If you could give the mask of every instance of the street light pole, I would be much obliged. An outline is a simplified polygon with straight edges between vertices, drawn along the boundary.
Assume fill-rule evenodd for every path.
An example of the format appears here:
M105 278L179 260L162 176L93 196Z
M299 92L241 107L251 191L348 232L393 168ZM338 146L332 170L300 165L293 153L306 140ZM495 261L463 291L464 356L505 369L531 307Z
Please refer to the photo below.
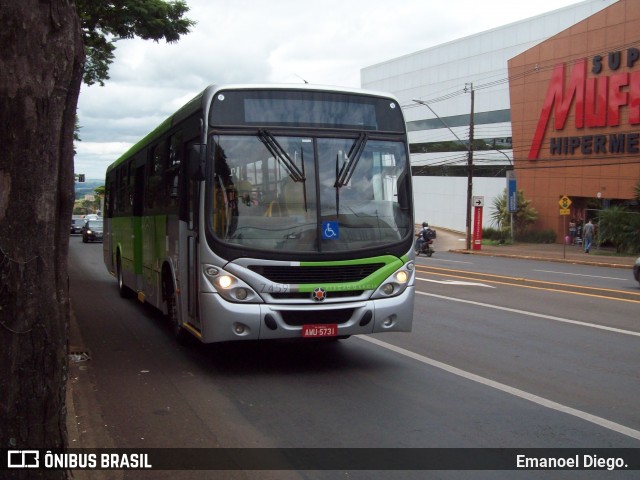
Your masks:
M456 134L448 125L430 106L427 102L417 99L413 99L411 100L419 104L427 107L433 114L437 119L441 121L444 126L450 131L457 140L464 144L465 142L460 139Z
M466 230L466 249L471 250L471 212L473 189L473 152L474 130L474 96L473 83L470 84L471 102L470 129L469 133L468 152L467 185L467 191ZM428 103L418 99L411 99L417 103L426 106L443 124L453 135L457 140L464 144L464 143L439 115L432 109Z

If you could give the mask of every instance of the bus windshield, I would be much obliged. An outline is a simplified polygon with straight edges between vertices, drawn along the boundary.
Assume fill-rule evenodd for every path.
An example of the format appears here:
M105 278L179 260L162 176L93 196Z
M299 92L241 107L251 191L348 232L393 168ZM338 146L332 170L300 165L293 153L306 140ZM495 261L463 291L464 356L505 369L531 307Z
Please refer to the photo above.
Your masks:
M400 140L372 139L364 135L326 138L301 135L275 135L262 130L252 135L213 135L210 142L213 159L208 217L210 229L219 241L249 249L306 252L338 252L365 249L399 242L413 233L412 218L408 196L410 176L404 143Z

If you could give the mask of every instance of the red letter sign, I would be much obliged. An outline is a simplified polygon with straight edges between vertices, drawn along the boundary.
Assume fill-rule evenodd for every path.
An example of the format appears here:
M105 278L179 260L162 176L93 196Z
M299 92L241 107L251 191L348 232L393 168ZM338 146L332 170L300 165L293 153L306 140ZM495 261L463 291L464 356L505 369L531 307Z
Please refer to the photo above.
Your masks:
M528 158L530 160L536 160L539 154L552 110L555 104L555 127L558 131L564 128L572 101L576 97L575 112L575 128L584 128L584 109L586 66L585 58L575 63L571 76L567 91L564 91L564 76L565 64L560 64L554 68L532 143Z

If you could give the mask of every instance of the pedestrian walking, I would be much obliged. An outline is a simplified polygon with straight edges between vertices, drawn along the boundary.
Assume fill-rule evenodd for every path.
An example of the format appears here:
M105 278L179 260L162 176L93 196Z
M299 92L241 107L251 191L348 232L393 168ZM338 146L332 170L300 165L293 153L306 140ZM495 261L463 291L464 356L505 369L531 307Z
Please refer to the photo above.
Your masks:
M571 218L570 222L569 223L569 228L570 244L573 245L575 244L576 234L577 231L576 222L575 218Z
M593 240L595 228L593 224L591 218L584 227L583 231L584 251L588 254L590 250Z

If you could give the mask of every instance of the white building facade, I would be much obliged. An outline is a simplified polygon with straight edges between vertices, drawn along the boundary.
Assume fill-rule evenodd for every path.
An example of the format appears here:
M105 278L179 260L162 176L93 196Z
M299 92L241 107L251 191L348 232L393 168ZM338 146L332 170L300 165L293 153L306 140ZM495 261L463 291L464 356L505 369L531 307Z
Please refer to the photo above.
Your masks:
M506 186L506 170L511 168L512 158L508 60L609 6L618 0L587 0L570 6L364 68L361 71L361 88L389 92L397 96L403 108L409 133L414 189L416 222L427 221L431 224L460 231L466 231L468 157L471 115L471 94L473 90L473 196L484 196L483 226L491 228L491 214L493 201L502 194Z

